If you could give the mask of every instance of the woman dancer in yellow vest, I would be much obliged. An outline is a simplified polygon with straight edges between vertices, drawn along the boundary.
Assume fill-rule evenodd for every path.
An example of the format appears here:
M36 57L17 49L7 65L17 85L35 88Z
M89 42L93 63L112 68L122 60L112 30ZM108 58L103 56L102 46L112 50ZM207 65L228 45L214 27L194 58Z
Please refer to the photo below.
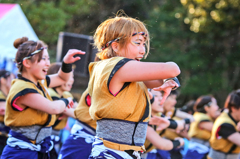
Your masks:
M74 111L77 105L77 103L75 100L73 108L68 109L62 114L57 115L57 119L52 127L52 135L51 137L54 142L55 148L58 153L60 150L61 143L60 130L64 129L67 123L68 117L69 116L73 118L75 118ZM52 88L48 88L48 91L50 95L53 100L58 100L61 98L70 98L73 100L74 100L72 95L70 92L74 81L73 72L72 70L71 75L68 81L62 85ZM51 64L48 70L47 75L56 74L61 68L62 65L59 61L58 63L55 63Z
M202 96L197 99L195 103L194 108L195 112L193 116L194 116L195 121L191 123L190 128L188 133L191 138L189 145L192 148L189 148L185 157L186 159L190 159L194 156L196 159L201 158L206 158L206 153L208 153L209 149L209 141L211 134L214 121L219 115L220 113L219 108L216 100L213 96L207 95L206 96Z
M209 140L211 148L209 153L208 155L208 159L239 159L240 147L240 136L239 131L240 131L239 127L240 115L240 90L238 90L230 93L227 98L224 107L228 109L228 112L224 111L221 114L215 121L212 130L212 132L210 140Z
M69 50L63 59L63 64L61 69L56 75L46 76L50 64L48 52L44 44L40 41L30 41L25 37L14 40L14 46L18 49L15 60L18 66L20 74L19 79L15 79L12 84L6 103L5 124L11 128L7 142L7 146L5 147L1 157L4 159L7 158L28 158L32 159L43 158L49 158L53 145L50 137L52 128L51 127L54 123L56 119L55 114L63 113L67 106L71 105L72 101L71 99L64 99L56 101L53 101L47 91L47 87L54 87L65 83L70 77L72 69L71 63L72 63L80 59L80 57L73 57L78 54L84 54L84 52L77 50Z
M14 75L10 72L3 69L1 70L0 71L0 156L1 156L3 149L6 145L6 144L8 133L10 129L9 127L5 126L4 122L4 118L6 106L6 99L9 92L11 86L11 82L14 78Z
M145 26L141 21L125 16L115 16L117 17L108 19L98 26L94 36L94 43L98 50L99 51L98 56L102 61L92 63L89 65L90 79L88 86L88 90L91 97L91 106L89 112L92 118L97 121L96 137L93 146L90 158L106 158L110 157L117 158L140 158L139 151L145 151L143 146L145 141L147 129L147 123L150 117L150 110L147 88L161 87L157 89L159 90L163 89L164 93L162 103L173 87L178 87L178 85L172 78L176 77L180 72L179 67L173 62L162 63L140 62L141 59L147 56L148 52L145 51L146 47L149 49L149 33ZM163 79L168 79L171 78L171 80L166 80L166 86L160 87L163 83Z

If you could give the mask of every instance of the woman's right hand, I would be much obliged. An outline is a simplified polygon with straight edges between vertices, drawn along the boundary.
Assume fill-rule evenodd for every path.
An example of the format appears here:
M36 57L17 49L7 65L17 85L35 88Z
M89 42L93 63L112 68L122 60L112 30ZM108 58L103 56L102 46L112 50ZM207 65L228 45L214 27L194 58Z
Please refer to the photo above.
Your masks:
M164 92L160 105L162 105L165 101L167 97L168 97L172 90L172 88L178 87L178 85L175 81L171 80L169 80L167 81L160 86L161 87L153 88L153 90L158 91L162 91Z
M80 50L74 49L69 49L65 56L64 55L63 61L64 63L69 64L76 62L76 61L82 59L78 56L74 56L77 55L84 55L85 53L85 52Z

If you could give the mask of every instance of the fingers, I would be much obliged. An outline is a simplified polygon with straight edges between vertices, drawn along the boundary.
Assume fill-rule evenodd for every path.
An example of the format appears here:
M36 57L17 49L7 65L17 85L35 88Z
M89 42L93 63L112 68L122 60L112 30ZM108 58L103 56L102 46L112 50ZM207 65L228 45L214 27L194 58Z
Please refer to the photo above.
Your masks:
M85 52L77 49L69 49L69 52L68 50L67 54L71 54L73 56L78 54L82 55L86 53Z
M161 106L165 101L167 97L168 97L171 92L171 90L173 89L169 88L165 90L164 94L160 103Z
M77 57L72 57L74 58L72 63L73 63L81 59L78 55Z

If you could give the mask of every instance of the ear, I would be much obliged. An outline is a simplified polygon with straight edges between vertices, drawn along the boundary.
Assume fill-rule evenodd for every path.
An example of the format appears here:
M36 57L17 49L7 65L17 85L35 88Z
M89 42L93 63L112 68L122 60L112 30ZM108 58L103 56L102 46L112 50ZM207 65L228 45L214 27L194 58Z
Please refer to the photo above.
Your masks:
M111 45L113 50L116 52L118 52L119 48L119 43L117 42L113 42Z
M24 61L22 62L24 67L29 68L31 67L31 63L30 60L24 59L26 60L22 60Z
M204 105L204 109L207 113L208 112L210 108L208 107L210 106Z

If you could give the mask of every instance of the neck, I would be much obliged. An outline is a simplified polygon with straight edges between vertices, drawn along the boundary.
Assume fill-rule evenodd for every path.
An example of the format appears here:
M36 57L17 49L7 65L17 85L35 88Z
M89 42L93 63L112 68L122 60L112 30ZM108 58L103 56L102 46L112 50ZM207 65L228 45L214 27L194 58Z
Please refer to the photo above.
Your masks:
M8 88L5 86L1 86L0 90L1 90L4 95L7 96L9 92L9 88Z
M238 122L239 121L238 116L239 116L238 113L232 112L230 113L231 115L234 119L235 120Z
M56 90L59 95L62 96L62 95L64 91L59 87L57 87Z
M36 86L37 84L37 79L35 78L30 74L26 72L25 72L21 74L22 76L23 77L29 80L35 84Z

